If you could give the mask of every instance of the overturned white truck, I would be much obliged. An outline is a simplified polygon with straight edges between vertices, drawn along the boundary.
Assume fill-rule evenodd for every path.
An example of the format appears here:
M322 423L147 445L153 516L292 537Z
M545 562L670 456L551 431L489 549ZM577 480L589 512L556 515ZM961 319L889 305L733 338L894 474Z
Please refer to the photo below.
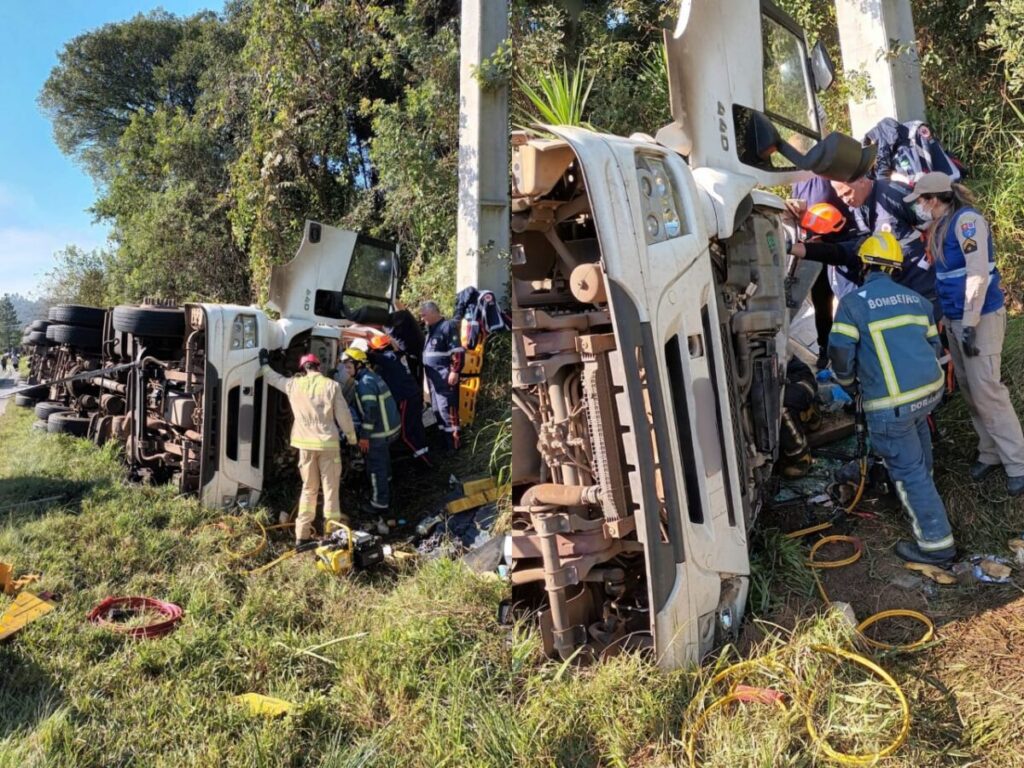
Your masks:
M307 220L301 245L293 261L272 269L268 304L279 316L276 320L257 307L194 302L181 307L158 302L104 309L61 305L50 309L51 323L32 340L39 365L16 404L35 408L42 429L90 437L97 442L122 441L130 471L138 478L174 483L182 493L197 494L208 507L256 504L263 489L266 471L275 451L286 446L291 417L286 399L262 380L258 355L260 347L272 350L272 364L283 372L296 372L300 356L312 351L323 361L325 371L336 368L341 349L355 338L366 338L381 331L349 320L357 310L365 322L388 325L399 276L397 250L392 244Z
M812 172L847 181L866 173L875 151L839 133L824 137L815 92L829 86L834 70L820 46L810 54L801 28L771 3L754 0L682 1L677 29L666 37L673 122L656 136L613 137L573 127L543 126L535 135L513 133L513 457L514 517L505 555L511 566L514 607L537 612L547 652L562 658L600 656L627 647L650 647L664 667L693 662L738 631L749 587L747 530L766 498L778 441L788 329L784 200L756 187L789 183ZM802 265L797 295L817 276L817 265Z

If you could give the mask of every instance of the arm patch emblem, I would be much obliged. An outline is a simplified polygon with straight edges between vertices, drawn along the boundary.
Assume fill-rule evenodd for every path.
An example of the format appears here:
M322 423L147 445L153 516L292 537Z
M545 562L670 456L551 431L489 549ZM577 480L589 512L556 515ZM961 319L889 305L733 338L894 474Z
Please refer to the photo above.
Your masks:
M967 239L963 241L962 246L963 251L966 255L977 251L977 244L975 240L971 239Z
M960 229L964 238L973 238L977 231L976 223L972 218L971 220L962 222Z

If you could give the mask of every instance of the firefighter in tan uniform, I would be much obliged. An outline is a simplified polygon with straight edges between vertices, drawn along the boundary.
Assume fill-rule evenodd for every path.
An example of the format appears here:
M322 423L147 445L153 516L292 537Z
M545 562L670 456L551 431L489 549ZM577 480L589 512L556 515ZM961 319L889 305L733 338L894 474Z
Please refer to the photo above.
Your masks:
M260 373L270 385L283 392L288 398L294 417L290 440L291 446L299 450L299 470L303 482L295 525L296 543L302 544L312 539L312 524L315 517L318 493L322 484L324 495L324 522L332 520L342 522L340 499L341 464L339 427L350 444L356 445L357 439L351 415L339 384L320 373L320 361L314 354L306 354L300 361L300 367L304 374L290 378L280 375L269 366L269 352L262 348L258 354L261 365Z

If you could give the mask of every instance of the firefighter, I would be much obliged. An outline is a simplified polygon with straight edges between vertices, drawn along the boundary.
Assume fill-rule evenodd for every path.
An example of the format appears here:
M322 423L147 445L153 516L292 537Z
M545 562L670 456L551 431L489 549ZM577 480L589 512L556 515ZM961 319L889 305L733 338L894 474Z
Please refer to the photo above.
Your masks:
M280 375L269 366L269 352L262 348L259 352L260 373L268 384L283 392L287 397L294 416L290 444L299 450L299 469L302 480L302 487L295 526L296 543L300 546L311 539L319 489L323 488L325 521L346 522L341 512L340 497L341 461L339 427L349 443L354 445L357 439L352 419L340 387L335 381L321 374L321 364L316 355L308 354L301 358L300 365L303 374L290 378Z
M921 177L906 202L915 204L919 217L936 222L929 234L929 251L934 257L938 294L956 375L979 439L977 460L970 469L971 477L978 482L1001 466L1006 470L1008 491L1011 496L1024 494L1024 436L1006 387L1001 381L1001 356L1006 324L1006 313L990 230L983 216L973 205L972 193L943 173L931 172Z
M893 280L892 273L903 265L902 247L892 233L884 232L868 237L857 251L865 269L863 287L841 299L828 344L832 366L836 380L856 397L860 396L873 451L883 459L902 503L911 520L915 541L898 541L895 552L905 561L941 565L948 564L955 556L954 541L946 510L932 479L932 443L926 418L942 397L945 377L936 358L940 350L939 334L932 318L931 304L926 298Z
M355 347L350 347L343 354L341 358L349 376L354 379L356 388L355 407L359 422L357 426L359 450L366 456L366 465L372 488L369 511L382 515L389 512L391 471L390 444L397 436L401 426L397 405L387 385L370 367L367 352Z
M812 469L813 461L806 435L820 428L822 419L815 402L817 393L817 382L810 368L796 357L792 357L787 365L780 437L781 454L779 464L779 473L790 479L803 477Z
M459 323L444 318L435 302L426 300L420 307L420 315L427 327L427 331L422 359L430 389L431 403L444 439L446 451L458 450L460 442L459 403L459 384L464 352L460 339Z
M401 421L401 443L407 447L414 457L420 459L425 466L431 466L428 447L423 422L423 398L421 386L416 383L406 366L400 361L392 346L392 340L388 335L382 334L370 338L368 356L369 362L390 390L397 403Z

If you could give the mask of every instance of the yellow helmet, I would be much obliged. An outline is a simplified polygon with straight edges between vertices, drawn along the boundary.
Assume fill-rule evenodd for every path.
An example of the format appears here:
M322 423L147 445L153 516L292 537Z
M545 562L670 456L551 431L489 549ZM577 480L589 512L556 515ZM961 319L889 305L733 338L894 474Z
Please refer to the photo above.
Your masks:
M902 248L899 242L891 232L881 232L868 237L861 245L858 252L860 260L865 264L891 268L898 268L902 266L903 260Z
M363 364L367 364L368 360L366 351L356 347L349 347L342 355L342 361L351 360Z

